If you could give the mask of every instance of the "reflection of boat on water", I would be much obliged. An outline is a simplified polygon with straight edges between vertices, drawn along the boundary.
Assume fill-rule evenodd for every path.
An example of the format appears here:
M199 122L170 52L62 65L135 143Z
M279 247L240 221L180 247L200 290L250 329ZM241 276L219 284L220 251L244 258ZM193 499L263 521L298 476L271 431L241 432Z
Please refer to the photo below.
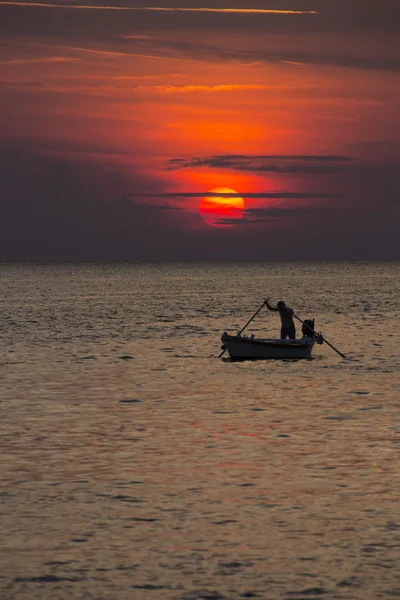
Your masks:
M267 338L266 339L239 335L230 335L225 331L221 338L223 343L223 347L227 349L232 360L251 360L274 359L310 359L314 345L317 341L316 337L305 337L296 340L286 339L286 340Z

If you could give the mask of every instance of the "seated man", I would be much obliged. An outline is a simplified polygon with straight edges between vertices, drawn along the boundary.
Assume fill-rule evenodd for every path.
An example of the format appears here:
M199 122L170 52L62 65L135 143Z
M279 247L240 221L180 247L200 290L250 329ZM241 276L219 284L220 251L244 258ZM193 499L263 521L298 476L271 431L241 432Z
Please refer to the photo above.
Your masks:
M290 308L286 306L285 302L281 301L277 302L277 307L274 307L269 304L269 298L264 302L269 310L279 312L281 320L281 339L286 339L287 337L290 339L296 339L296 332L295 325L293 319L294 311Z

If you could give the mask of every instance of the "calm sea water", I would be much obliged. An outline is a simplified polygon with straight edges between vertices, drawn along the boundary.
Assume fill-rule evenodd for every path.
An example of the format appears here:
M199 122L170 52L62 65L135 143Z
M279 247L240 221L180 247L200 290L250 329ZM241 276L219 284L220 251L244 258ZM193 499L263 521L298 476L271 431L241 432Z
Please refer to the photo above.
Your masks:
M1 348L0 600L115 600L231 600L253 598L276 600L400 598L399 449L400 433L399 264L367 263L84 265L0 265ZM326 345L316 347L313 361L237 363L217 359L222 331L238 331L267 297L286 300L303 318L316 318L316 327L349 358L344 361ZM268 336L279 333L279 316L264 310L247 331Z

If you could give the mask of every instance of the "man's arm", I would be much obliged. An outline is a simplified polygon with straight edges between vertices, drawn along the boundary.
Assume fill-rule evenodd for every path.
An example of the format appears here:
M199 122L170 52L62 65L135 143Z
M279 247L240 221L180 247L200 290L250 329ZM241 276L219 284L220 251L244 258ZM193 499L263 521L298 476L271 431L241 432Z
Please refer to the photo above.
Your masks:
M269 299L266 299L265 304L270 311L274 311L278 312L280 310L276 307L274 307L269 304Z

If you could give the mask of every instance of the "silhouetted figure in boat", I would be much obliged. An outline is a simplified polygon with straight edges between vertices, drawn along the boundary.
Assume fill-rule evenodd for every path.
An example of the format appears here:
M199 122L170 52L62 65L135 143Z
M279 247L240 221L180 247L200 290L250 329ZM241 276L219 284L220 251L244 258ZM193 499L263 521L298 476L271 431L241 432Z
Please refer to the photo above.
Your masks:
M281 320L281 339L286 339L287 337L290 339L296 339L296 332L295 325L293 319L294 312L291 308L287 307L284 301L279 301L276 307L271 306L269 303L269 298L265 302L268 309L271 311L279 312Z

